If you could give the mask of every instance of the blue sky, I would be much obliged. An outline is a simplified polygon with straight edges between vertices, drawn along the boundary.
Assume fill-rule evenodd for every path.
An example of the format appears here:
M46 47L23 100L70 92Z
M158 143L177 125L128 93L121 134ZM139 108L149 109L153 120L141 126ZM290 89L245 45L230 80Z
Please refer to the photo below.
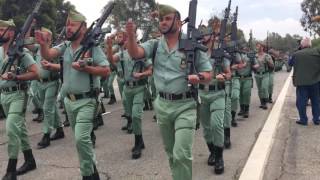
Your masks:
M304 32L300 24L299 20L302 15L300 7L302 0L232 0L232 13L235 9L235 6L239 5L239 12L238 27L244 30L247 39L248 37L248 33L252 28L254 37L258 39L263 39L266 37L267 31L272 32L276 32L283 36L287 33L292 34L298 34L302 36L308 36L307 32ZM227 6L229 0L198 0L197 17L198 24L202 19L205 23L211 15L221 13L223 9ZM89 22L90 22L99 17L101 8L110 0L68 0L75 5L77 9L87 17ZM189 0L156 0L157 2L165 4L170 4L181 12L182 17L186 17L188 13Z

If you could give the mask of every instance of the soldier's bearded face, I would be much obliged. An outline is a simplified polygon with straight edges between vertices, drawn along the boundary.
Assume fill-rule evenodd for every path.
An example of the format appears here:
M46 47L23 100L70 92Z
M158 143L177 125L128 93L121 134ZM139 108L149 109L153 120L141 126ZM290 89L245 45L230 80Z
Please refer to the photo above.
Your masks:
M170 33L174 33L178 30L179 30L178 20L175 20L175 13L171 13L171 14L161 17L160 18L159 29L162 34ZM171 27L171 31L170 29Z
M81 25L81 22L68 20L66 26L66 35L67 39L71 38L77 31Z
M8 27L0 27L0 45L1 45L9 41L10 37L9 36L10 30L6 32L7 28Z

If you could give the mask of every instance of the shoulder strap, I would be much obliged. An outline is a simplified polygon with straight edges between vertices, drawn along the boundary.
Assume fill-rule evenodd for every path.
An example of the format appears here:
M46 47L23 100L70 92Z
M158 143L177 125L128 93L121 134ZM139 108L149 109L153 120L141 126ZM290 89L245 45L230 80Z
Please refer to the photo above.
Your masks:
M152 56L152 64L154 64L155 59L158 46L159 42L160 41L156 41L153 47Z

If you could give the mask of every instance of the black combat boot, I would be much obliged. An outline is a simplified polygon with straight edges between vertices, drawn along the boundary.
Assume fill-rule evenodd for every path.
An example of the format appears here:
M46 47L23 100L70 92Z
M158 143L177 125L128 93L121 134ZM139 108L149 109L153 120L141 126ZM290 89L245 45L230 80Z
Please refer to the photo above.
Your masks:
M132 159L139 159L141 156L142 149L146 148L145 147L143 140L142 135L135 135L135 144L132 150Z
M0 103L0 119L2 119L6 118L6 116L3 109L2 105Z
M38 122L39 123L43 121L44 117L43 111L44 110L40 109L37 117L32 119L34 121Z
M231 147L230 132L230 128L225 128L224 131L224 145L226 149L230 149Z
M58 127L60 128L57 128L55 134L52 136L50 138L51 141L60 139L64 138L64 132L62 127Z
M94 172L92 176L92 180L100 180L100 177L98 171L96 167L96 165L94 165Z
M214 146L215 152L216 153L215 156L215 165L214 170L215 174L219 174L218 175L223 173L224 171L224 167L223 152L223 147Z
M153 103L152 99L149 99L148 101L149 105L149 109L152 110L153 110Z
M32 110L32 114L39 114L41 110L42 111L43 110L39 108L35 108Z
M272 94L269 94L268 101L268 103L273 103L272 96Z
M238 114L238 116L242 116L244 112L244 106L246 105L241 104L240 106L240 110Z
M130 118L126 115L124 114L120 117L124 117L127 121L127 124L123 125L121 128L121 130L126 131L124 130L128 130L128 118Z
M38 149L42 149L48 147L50 144L50 133L46 133L48 134L44 134L41 140L38 144Z
M91 176L83 176L82 180L93 180L93 177Z
M16 167L17 163L17 159L9 159L7 167L7 169L6 173L2 179L3 180L17 180Z
M96 118L97 118L97 124L99 127L104 125L104 123L103 118L101 113L99 113Z
M31 149L23 151L23 153L25 161L23 165L19 168L17 170L17 175L22 175L28 172L37 168L35 160Z
M210 154L208 158L208 161L207 162L209 166L214 166L215 164L215 154L214 149L215 151L213 143L207 143L208 148L210 152Z
M248 118L249 116L249 105L244 105L244 111L243 116L244 118Z
M150 109L149 105L148 100L144 100L144 106L143 110L146 111L150 110Z
M111 95L110 98L109 103L108 101L108 105L112 105L112 104L116 103L116 99L115 95Z
M132 118L130 117L126 118L128 119L127 128L127 132L128 134L132 134L133 131L132 126Z
M269 109L268 108L267 105L268 99L267 98L263 98L262 101L262 103L261 108L265 110Z
M232 119L231 123L232 127L237 127L237 123L235 118L236 114L236 112L235 111L231 111Z
M93 148L95 148L96 142L96 137L93 129L91 133L91 135L90 133L92 144L93 144Z
M67 114L65 114L65 121L63 123L64 128L65 127L69 127L70 126L70 122L69 122Z

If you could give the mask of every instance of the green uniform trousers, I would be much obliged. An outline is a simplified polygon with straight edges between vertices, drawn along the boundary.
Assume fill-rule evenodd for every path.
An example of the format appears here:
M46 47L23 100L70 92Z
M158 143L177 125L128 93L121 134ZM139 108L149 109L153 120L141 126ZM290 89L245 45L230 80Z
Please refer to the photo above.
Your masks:
M239 101L241 105L250 105L251 97L251 93L253 82L253 81L252 77L244 77L246 78L241 78L240 81L240 97Z
M117 81L119 90L119 92L122 99L124 86L125 84L125 80L122 78L117 77Z
M240 90L240 84L239 77L234 77L232 78L232 82L231 99L231 111L237 112L239 104Z
M225 92L224 90L221 90L217 91L199 91L199 95L201 99L200 112L200 117L201 123L203 127L203 132L206 143L212 143L216 146L223 147L224 145L224 124L225 102Z
M32 80L30 86L29 91L29 95L31 98L31 100L35 108L40 109L42 108L41 101L39 98L39 82L36 80Z
M88 176L92 175L94 171L95 157L93 146L90 135L92 131L93 127L93 118L97 107L97 103L96 99L92 98L86 98L75 101L71 101L67 96L64 100L65 104L65 108L70 122L71 127L74 133L76 146L80 163L80 170L82 176Z
M170 100L166 100L158 96L155 101L154 104L157 120L159 126L163 141L165 150L167 154L169 160L169 164L171 169L173 180L192 180L192 151L193 141L195 133L196 119L196 103L193 98L188 99L171 101Z
M59 86L59 82L57 81L51 81L53 82L39 83L39 91L38 89L39 97L41 102L44 115L43 126L43 133L46 134L51 132L52 127L56 129L56 128L61 127L60 116L59 118L58 109L56 104L56 100Z
M231 126L232 117L231 114L231 89L232 87L230 82L226 82L225 85L225 90L226 94L225 99L225 106L224 123L224 128L230 128Z
M113 71L111 72L109 77L107 77L108 79L106 86L107 84L107 88L110 94L108 95L114 95L114 90L113 83L115 78L117 74L116 71Z
M23 151L31 149L28 137L25 118L25 107L27 99L27 92L25 91L16 91L14 92L7 92L9 93L3 92L1 94L1 104L2 102L4 112L7 117L6 122L6 134L8 138L8 144L7 148L9 157L11 159L17 159L18 157L20 147L21 145L21 150Z
M144 96L145 90L144 92L145 86L143 86L129 87L125 85L124 87L123 94L125 101L125 113L132 118L132 129L134 134L137 135L141 135L142 133L142 126L141 121L143 113L144 103Z
M274 80L274 72L269 72L269 83L268 94L273 94Z
M269 91L269 73L266 73L262 74L255 74L255 78L258 90L258 94L260 99L264 98L268 98L269 94L268 89Z

